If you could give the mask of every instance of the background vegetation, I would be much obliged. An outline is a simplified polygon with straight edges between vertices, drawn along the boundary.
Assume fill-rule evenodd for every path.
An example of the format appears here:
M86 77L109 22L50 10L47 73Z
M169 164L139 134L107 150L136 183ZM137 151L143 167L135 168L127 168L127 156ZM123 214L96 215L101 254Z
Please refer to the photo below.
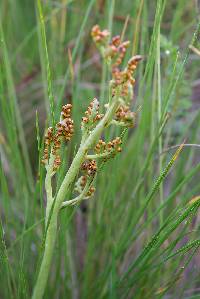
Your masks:
M45 298L111 298L200 298L199 265L198 249L200 244L198 208L200 204L200 188L199 179L200 163L198 153L200 115L199 104L200 87L199 74L200 57L188 48L191 43L199 49L199 10L198 1L177 0L163 1L129 0L42 1L47 43L46 50L44 32L36 1L20 0L2 0L0 4L0 123L1 127L0 140L1 163L0 168L0 236L0 298L30 298L40 264L43 247L45 194L43 188L45 171L40 162L43 134L49 118L49 88L52 88L55 105L54 113L57 120L62 103L72 103L75 131L72 143L64 154L64 164L56 177L59 183L76 150L80 137L80 119L92 97L98 97L103 104L107 101L108 71L90 37L91 26L98 23L103 28L108 28L114 34L122 34L132 42L126 59L134 54L141 54L144 58L137 70L137 81L133 109L139 110L136 125L129 133L111 130L106 138L123 133L123 152L101 168L96 184L97 190L94 198L78 207L65 209L61 214L55 253ZM172 156L177 148L172 147L185 141L189 145L184 147L177 158ZM48 49L49 62L46 54Z

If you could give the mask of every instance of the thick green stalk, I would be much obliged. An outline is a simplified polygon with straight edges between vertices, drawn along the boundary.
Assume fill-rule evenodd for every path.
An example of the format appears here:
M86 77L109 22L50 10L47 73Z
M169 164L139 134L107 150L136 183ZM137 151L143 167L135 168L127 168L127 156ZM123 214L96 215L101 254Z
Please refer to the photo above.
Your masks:
M49 163L46 168L47 173L46 174L45 183L45 187L47 199L46 211L45 222L46 227L47 225L51 209L53 202L52 190L52 186L51 182L53 171L53 165L54 157L52 153L51 153L49 161Z
M53 213L51 217L51 220L48 227L45 243L44 253L39 273L34 290L33 294L32 299L39 299L43 298L44 293L48 277L51 264L52 256L53 254L56 237L57 225L57 214Z
M108 126L119 104L118 98L115 98L111 104L103 118L96 127L90 134L86 140L82 143L63 181L56 197L51 217L47 231L45 243L44 253L39 273L34 290L33 294L32 299L42 299L45 289L50 269L54 246L56 238L57 224L57 220L58 214L66 195L68 189L71 183L72 184L80 169L81 165L85 158L89 149L93 146L100 136L104 128Z

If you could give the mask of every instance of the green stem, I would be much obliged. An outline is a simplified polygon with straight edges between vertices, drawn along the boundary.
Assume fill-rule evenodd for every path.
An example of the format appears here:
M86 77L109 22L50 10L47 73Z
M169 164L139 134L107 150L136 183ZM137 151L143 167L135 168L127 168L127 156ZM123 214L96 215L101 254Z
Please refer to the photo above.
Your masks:
M48 277L51 264L52 256L53 254L56 237L57 225L57 214L53 212L48 228L45 243L44 253L39 273L34 290L32 297L32 299L39 299L43 298L44 293Z
M52 179L53 169L54 155L51 153L49 161L49 163L46 168L47 173L46 174L45 183L45 187L47 199L46 210L45 225L47 226L49 216L53 202L52 190L51 177Z
M95 154L87 155L86 158L87 159L91 160L105 158L111 156L112 152L104 152L106 153Z
M91 183L91 179L90 181L88 180L81 194L75 198L74 199L63 202L61 208L64 208L70 205L74 205L80 202L86 198L84 197L86 197L89 190Z
M38 277L35 286L33 294L32 299L42 299L45 289L50 269L51 263L56 237L57 226L57 222L58 214L70 185L72 184L78 173L81 165L87 155L87 151L91 148L100 136L105 127L107 127L112 119L113 116L119 105L119 100L117 96L110 105L104 117L90 134L86 140L81 144L77 153L61 185L57 195L55 199L55 203L53 209L46 235L44 253Z

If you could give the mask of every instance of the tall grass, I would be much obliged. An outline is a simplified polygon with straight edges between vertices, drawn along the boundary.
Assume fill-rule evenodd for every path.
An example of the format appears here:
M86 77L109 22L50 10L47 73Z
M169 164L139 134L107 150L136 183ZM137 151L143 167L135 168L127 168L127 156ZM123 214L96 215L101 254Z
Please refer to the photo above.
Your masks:
M191 43L199 49L198 7L195 1L178 0L174 1L116 1L29 1L0 1L0 111L1 115L0 150L1 154L0 175L0 209L1 213L0 232L0 298L30 298L36 279L42 258L45 233L44 217L45 213L44 170L40 162L43 148L43 134L53 115L57 122L62 103L72 102L75 133L71 144L63 155L64 164L57 174L58 188L80 143L80 123L82 114L93 97L100 98L103 104L107 101L109 73L91 42L90 29L96 23L111 30L113 34L124 32L124 36L132 42L127 58L133 53L144 55L143 63L139 66L133 108L137 113L137 122L133 130L123 132L123 149L121 154L101 167L96 184L97 192L93 199L76 208L68 208L61 211L54 255L45 298L199 298L198 248L200 243L198 217L200 185L199 180L200 163L198 157L199 129L200 121L199 104L192 101L194 90L192 86L198 81L200 58L188 48ZM104 137L108 140L121 131L109 130ZM184 147L184 142L192 145Z

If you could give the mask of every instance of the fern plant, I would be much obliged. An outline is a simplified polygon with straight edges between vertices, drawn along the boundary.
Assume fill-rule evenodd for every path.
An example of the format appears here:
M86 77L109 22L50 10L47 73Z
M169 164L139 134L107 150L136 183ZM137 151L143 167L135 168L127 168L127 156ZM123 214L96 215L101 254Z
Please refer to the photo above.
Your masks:
M91 34L104 59L108 64L111 70L112 78L109 84L109 98L105 106L105 111L103 114L99 112L100 106L99 102L96 98L92 100L85 114L82 118L81 127L82 137L80 146L65 176L57 193L53 195L52 188L52 179L61 164L60 150L62 143L70 140L74 132L73 121L71 117L72 104L63 105L60 120L54 127L49 127L45 136L44 156L42 161L46 168L46 173L45 186L47 198L46 213L45 219L46 227L46 233L43 258L32 298L39 299L43 297L44 292L48 277L57 233L57 223L59 216L60 209L65 208L70 205L76 205L82 201L90 198L96 190L92 184L98 172L98 164L111 158L121 151L122 140L118 136L106 143L102 138L104 131L112 125L124 128L133 127L135 119L135 113L130 110L131 103L133 96L133 88L135 81L133 74L136 69L138 63L141 59L141 56L133 56L128 62L127 66L122 71L120 68L126 52L129 42L121 40L120 36L114 36L110 43L108 40L110 34L108 30L101 31L100 27L97 25L93 27ZM79 194L73 199L65 200L69 189L74 184L74 191ZM84 173L82 174L75 183L75 181L80 172Z

